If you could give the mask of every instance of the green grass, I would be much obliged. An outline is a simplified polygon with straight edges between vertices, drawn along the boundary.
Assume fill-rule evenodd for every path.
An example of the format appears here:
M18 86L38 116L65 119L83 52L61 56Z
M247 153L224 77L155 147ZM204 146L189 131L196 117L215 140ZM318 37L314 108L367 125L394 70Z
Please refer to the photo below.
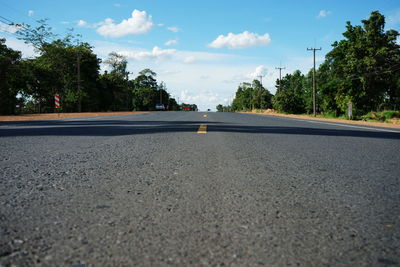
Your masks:
M353 120L361 120L375 122L390 122L391 119L400 119L400 111L398 110L384 110L386 111L374 112L369 112L368 114L360 116L356 116L351 119ZM328 113L321 114L317 114L316 117L319 118L337 119L344 120L348 120L349 118L344 114L337 116L335 112L326 112ZM313 114L305 113L301 114L292 114L295 115L300 115L304 116L313 117ZM263 113L264 110L260 109L256 109L255 112L258 113ZM290 115L290 113L282 112L284 111L277 111L277 113Z
M334 113L326 113L322 114L316 114L317 119L318 118L322 118L335 119L348 120L348 117L345 115L336 116L336 114ZM312 114L300 114L303 115L311 117L314 117L314 115Z
M370 112L367 114L360 117L364 120L371 121L386 122L391 119L398 118L400 118L400 111L388 110L384 111L378 112Z

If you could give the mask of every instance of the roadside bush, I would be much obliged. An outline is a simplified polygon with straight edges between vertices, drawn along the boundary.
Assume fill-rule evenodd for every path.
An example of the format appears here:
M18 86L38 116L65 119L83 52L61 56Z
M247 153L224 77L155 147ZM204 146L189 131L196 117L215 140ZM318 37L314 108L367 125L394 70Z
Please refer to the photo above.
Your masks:
M385 122L386 121L395 118L400 118L400 111L388 110L390 111L374 112L370 112L367 114L361 117L364 120L368 120Z

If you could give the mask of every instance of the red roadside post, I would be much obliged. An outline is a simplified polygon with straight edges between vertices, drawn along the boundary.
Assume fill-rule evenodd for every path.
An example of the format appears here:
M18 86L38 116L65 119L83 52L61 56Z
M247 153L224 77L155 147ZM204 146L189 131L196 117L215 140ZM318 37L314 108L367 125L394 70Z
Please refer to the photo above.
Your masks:
M58 118L60 115L59 110L61 107L60 103L60 99L59 94L55 94L54 97L55 103L55 107L58 113Z

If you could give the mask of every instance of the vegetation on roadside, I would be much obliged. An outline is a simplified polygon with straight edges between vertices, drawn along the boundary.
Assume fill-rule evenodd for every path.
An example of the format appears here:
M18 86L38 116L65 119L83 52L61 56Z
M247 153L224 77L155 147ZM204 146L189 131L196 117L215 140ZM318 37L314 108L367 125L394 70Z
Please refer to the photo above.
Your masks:
M234 99L231 105L229 106L218 105L216 108L219 112L225 111L226 112L247 110L258 109L265 109L272 108L272 94L265 88L262 85L259 80L253 80L253 83L247 83L245 82L239 85Z
M383 111L387 110L399 110L400 106L400 47L398 40L399 33L394 30L385 30L385 17L377 11L373 11L368 19L362 21L362 25L353 26L349 21L346 25L346 30L343 34L345 39L332 43L332 49L326 56L325 60L316 71L317 90L316 95L316 110L321 116L336 117L347 117L348 103L352 103L353 118L359 119L385 121L397 115L399 111ZM298 114L305 113L309 114L313 112L312 90L312 69L305 75L298 70L291 74L287 74L280 80L276 81L276 94L271 98L273 108L279 112ZM241 84L231 105L223 108L228 111L242 111L260 107L256 105L254 93L243 94L243 84Z
M363 120L370 121L389 122L396 120L400 122L400 111L386 110L385 111L379 112L370 112L365 115L361 116L362 121Z
M186 104L178 105L177 101L168 93L166 85L162 82L158 83L156 79L156 73L148 68L139 72L137 77L131 79L127 67L127 58L115 52L110 53L108 59L103 61L94 53L91 44L80 42L80 36L73 34L72 30L67 33L65 37L60 38L53 33L51 28L47 24L46 20L38 20L39 26L34 28L29 25L18 25L20 29L18 33L19 38L32 45L39 56L33 58L23 59L20 52L5 46L5 39L0 39L0 115L23 113L32 113L55 112L54 95L59 94L61 101L61 111L66 112L112 111L149 110L156 110L156 104L163 104L169 110L180 110L184 106L198 107L193 104ZM108 71L100 73L100 63L108 65Z

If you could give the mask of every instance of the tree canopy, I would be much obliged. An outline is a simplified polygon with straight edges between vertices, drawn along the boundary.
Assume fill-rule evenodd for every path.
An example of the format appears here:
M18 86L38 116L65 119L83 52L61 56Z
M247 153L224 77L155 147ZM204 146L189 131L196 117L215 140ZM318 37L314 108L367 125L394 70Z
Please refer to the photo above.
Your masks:
M264 109L271 108L272 104L271 99L272 99L272 95L268 90L264 88L258 80L254 80L250 83L243 82L245 83L240 84L236 92L235 97L232 103L232 106L228 108L223 108L223 110L230 111L246 110L255 109ZM218 108L221 109L221 107Z
M368 19L361 21L362 25L353 26L350 22L346 22L346 29L343 35L344 39L333 43L331 51L327 53L325 60L316 71L317 90L316 97L317 111L321 113L330 113L336 115L346 114L349 102L353 103L353 114L360 115L373 111L377 111L385 109L399 109L400 103L400 46L397 40L399 33L394 30L385 30L385 17L377 11L373 11ZM312 70L305 76L298 70L291 74L287 74L281 81L281 88L278 79L276 83L276 94L272 97L273 107L280 112L297 113L312 112ZM263 106L255 98L254 87L247 83L242 83L237 90L235 98L231 106L232 110L247 110Z
M54 94L59 94L61 101L62 111L72 112L79 111L115 111L138 110L155 110L156 104L163 104L168 110L178 110L182 108L168 92L165 83L156 81L157 74L149 69L141 70L136 78L130 79L127 58L115 52L110 53L108 58L103 61L108 67L107 71L100 75L100 66L101 60L93 52L93 48L90 44L81 42L79 35L74 35L70 29L65 36L61 38L53 33L46 20L38 20L39 26L21 25L18 33L19 39L33 45L38 54L35 58L21 59L21 53L5 46L5 39L0 39L0 114L12 114L20 112L54 112Z

